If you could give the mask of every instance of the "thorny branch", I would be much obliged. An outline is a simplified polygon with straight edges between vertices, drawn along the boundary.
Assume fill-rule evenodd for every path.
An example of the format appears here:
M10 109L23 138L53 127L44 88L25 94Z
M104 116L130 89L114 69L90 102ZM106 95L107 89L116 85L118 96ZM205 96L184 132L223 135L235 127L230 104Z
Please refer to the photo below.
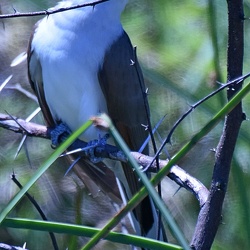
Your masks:
M201 105L201 104L217 94L224 89L227 88L240 84L246 79L249 77L250 77L250 73L248 73L243 76L239 77L238 77L235 79L230 81L225 84L221 84L221 87L220 87L214 91L197 102L195 104L191 105L190 109L181 117L178 119L172 128L167 137L165 141L166 143L170 143L171 141L172 134L173 134L175 130L182 121L196 108Z
M33 197L32 197L27 191L26 196L30 201L36 209L40 215L43 220L46 221L48 220L46 216L39 205ZM50 237L52 242L52 244L54 248L54 250L59 250L55 236L53 232L49 232ZM20 182L16 179L16 176L14 172L13 173L11 177L11 178L16 185L21 189L23 188L23 187ZM11 247L10 249L12 249Z
M0 250L28 250L26 248L22 247L15 246L9 245L2 243L0 243Z
M162 151L166 144L171 142L171 138L175 130L186 117L196 108L201 104L207 100L212 97L219 92L226 88L234 89L234 87L241 86L244 80L250 77L250 73L246 73L248 74L239 77L235 77L233 80L229 79L231 81L229 81L225 84L224 84L219 88L208 95L206 96L202 99L191 106L191 108L180 117L173 126L165 140L162 143L151 162L148 166L150 169L152 162L154 162Z
M38 16L50 15L53 14L70 10L85 7L92 6L94 7L95 5L103 3L108 1L110 0L100 0L92 2L83 4L76 5L73 5L69 7L59 8L57 9L53 8L42 11L32 12L27 12L21 13L14 9L14 12L16 13L10 14L4 14L0 15L0 19L14 18L21 17Z
M216 235L219 226L221 222L222 207L226 192L229 179L230 169L233 154L241 124L244 119L244 115L242 111L242 104L240 103L226 116L223 130L216 152L216 156L210 191L209 194L208 199L204 206L201 208L191 244L192 248L196 250L210 249ZM228 8L228 43L227 66L227 77L229 81L241 75L242 75L244 48L244 25L243 0L227 0ZM242 84L242 83L229 87L227 93L229 101L241 88Z
M27 122L24 120L0 113L0 127L10 130L14 132L24 134L28 136L38 137L48 139L50 139L50 129L45 126L30 122ZM209 193L206 187L198 180L190 175L182 169L176 165L169 170L168 177L175 182L180 186L193 193L196 196L201 208L206 201ZM96 157L108 158L121 161L126 161L126 157L117 147L107 144L103 146L98 146L95 150ZM149 156L136 152L131 152L136 161L144 168L146 168L153 158ZM71 146L71 149L80 148L85 148L88 143L78 140ZM164 167L168 162L168 160L159 160L160 169ZM155 160L153 164L149 170L152 172L156 172L156 164ZM83 152L83 157L88 157L85 150Z

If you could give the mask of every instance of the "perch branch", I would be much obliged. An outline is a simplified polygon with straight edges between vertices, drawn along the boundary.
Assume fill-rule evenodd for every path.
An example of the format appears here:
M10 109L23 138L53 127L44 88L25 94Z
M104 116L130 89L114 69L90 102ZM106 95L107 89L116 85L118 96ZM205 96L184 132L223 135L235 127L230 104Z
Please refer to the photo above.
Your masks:
M45 126L23 120L19 118L12 117L8 115L0 113L0 127L10 130L16 133L26 134L27 136L44 138L46 139L50 139L50 129ZM206 187L198 180L190 175L182 169L176 165L169 170L168 177L175 182L180 186L193 193L196 197L199 202L200 206L202 207L206 201L209 193ZM95 153L97 157L109 158L115 160L126 161L126 157L117 147L107 144L103 146L99 146L95 148ZM149 156L136 152L131 152L136 161L144 168L146 168L153 158ZM85 148L88 143L78 140L68 149L71 150L78 148ZM156 173L157 165L155 160L149 170ZM168 162L168 160L159 160L160 168L163 168ZM83 157L88 157L88 155L85 155L87 151L83 151Z

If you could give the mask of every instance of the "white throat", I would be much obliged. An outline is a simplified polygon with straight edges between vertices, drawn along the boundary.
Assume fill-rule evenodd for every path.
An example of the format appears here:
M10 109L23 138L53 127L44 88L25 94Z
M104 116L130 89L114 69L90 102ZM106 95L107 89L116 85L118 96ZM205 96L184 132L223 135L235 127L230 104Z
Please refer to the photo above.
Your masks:
M55 119L63 121L74 131L92 116L102 112L107 112L106 102L98 81L97 74L107 50L118 37L122 34L123 30L120 21L120 16L128 0L110 0L110 1L91 7L76 9L51 15L42 19L34 35L31 48L34 49L41 63L44 85L45 97L52 114ZM54 8L58 8L90 2L86 0L74 0L70 1L62 1ZM98 133L95 129L91 129L81 138L88 140L96 138Z

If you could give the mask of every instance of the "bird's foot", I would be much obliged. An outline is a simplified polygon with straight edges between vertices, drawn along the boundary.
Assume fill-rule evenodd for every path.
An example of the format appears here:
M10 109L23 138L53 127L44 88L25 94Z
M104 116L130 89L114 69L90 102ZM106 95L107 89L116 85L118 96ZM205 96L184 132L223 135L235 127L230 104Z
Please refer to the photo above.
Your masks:
M107 142L108 137L109 139L109 134L105 134L103 137L99 136L99 139L93 140L89 142L88 143L86 148L84 148L84 151L86 151L90 158L91 162L96 163L97 163L103 160L103 158L101 157L96 157L95 153L95 149L99 146L105 146Z
M51 147L54 149L61 143L67 139L71 133L71 131L65 123L59 123L55 128L51 130L50 134L51 138L51 143L52 141Z

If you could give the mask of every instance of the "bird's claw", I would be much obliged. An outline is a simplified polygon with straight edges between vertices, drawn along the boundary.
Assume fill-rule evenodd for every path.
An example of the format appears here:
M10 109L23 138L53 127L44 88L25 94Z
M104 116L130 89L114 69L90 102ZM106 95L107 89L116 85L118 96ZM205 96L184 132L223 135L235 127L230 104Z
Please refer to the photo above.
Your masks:
M100 136L99 135L99 139L93 140L89 142L86 148L88 150L86 150L88 154L90 157L91 162L96 163L97 163L103 160L102 157L96 157L95 154L95 148L98 146L102 146L106 145L107 141L108 137L109 139L109 134L104 134L106 135L102 137Z
M54 149L61 143L67 139L71 133L71 131L66 124L62 123L61 123L55 127L55 128L51 130L50 134L51 138L51 143L52 141L51 147Z

